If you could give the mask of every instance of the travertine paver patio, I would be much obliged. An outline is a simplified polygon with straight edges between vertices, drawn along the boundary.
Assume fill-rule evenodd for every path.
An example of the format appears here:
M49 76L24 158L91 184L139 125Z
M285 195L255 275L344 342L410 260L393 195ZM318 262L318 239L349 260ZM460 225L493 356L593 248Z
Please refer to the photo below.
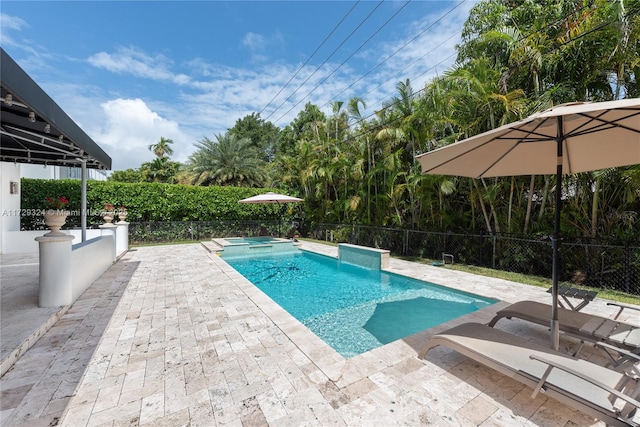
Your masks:
M74 304L44 337L2 377L2 425L54 425L57 421L64 426L138 425L167 426L192 425L280 426L315 425L367 426L372 425L542 425L547 426L600 425L582 414L541 395L531 400L531 390L454 352L438 348L429 353L424 361L415 357L428 335L465 321L487 322L500 306L523 299L550 301L544 289L393 259L389 262L392 271L505 301L484 310L350 359L344 359L215 255L200 245L140 247L127 253ZM500 328L547 344L548 330L522 322L505 320L498 324ZM598 298L583 311L608 315L614 311ZM336 247L306 242L301 247L335 256ZM563 339L561 345L566 349L575 342Z

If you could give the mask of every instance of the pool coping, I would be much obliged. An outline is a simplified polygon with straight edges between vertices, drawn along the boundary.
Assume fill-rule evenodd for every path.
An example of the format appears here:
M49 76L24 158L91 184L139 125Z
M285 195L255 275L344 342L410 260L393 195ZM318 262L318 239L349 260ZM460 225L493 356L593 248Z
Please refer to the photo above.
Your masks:
M492 296L487 296L476 292L466 291L484 297L495 299L497 302L474 312L449 321L352 357L346 358L339 353L247 279L230 266L225 260L203 242L213 262L230 277L238 288L288 337L331 381L341 388L357 383L373 374L417 355L429 337L457 325L468 322L488 323L494 316L496 312L510 304ZM337 246L333 255L326 245L322 249L304 241L298 249L338 259ZM390 265L384 271L428 282L433 281L403 271L402 265L397 266ZM439 286L460 290L449 286L433 282ZM424 266L426 268L438 269L440 267ZM398 263L402 264L402 260L393 259Z

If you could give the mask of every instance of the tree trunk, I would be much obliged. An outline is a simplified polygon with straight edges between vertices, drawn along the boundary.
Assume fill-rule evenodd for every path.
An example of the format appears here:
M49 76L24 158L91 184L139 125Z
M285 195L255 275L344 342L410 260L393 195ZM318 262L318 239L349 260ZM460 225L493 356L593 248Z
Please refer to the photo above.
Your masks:
M495 204L491 197L489 197L489 204L491 212L491 216L493 216L494 222L494 226L495 232L500 233L499 219L497 213L495 206ZM484 179L481 178L482 183L485 190L489 195Z
M490 219L485 206L482 198L482 194L479 187L477 183L477 180L472 178L472 181L476 190L478 193L478 198L481 208L484 217L487 230L490 234L493 234Z
M523 234L527 234L531 216L532 204L533 197L535 185L535 175L531 175L529 190L527 205L525 220L523 230Z
M599 204L601 181L601 177L596 177L595 182L595 187L593 195L592 207L591 214L591 237L596 237L597 233L597 220L598 216Z
M545 183L543 188L543 192L541 200L541 205L538 217L539 221L542 217L544 213L548 196L549 192L550 180L548 175L547 174L544 178Z
M512 211L513 201L515 182L515 177L512 177L511 180L510 192L509 197L508 209L507 230L510 234L511 230L512 232L511 227Z

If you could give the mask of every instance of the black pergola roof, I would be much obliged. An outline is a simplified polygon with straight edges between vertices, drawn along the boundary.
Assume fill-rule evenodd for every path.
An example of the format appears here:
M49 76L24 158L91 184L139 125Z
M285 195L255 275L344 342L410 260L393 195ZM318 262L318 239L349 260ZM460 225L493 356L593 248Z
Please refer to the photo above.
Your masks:
M1 123L0 161L79 167L82 159L86 161L86 167L97 169L111 169L112 160L33 80L1 47L0 69L1 83L0 119Z

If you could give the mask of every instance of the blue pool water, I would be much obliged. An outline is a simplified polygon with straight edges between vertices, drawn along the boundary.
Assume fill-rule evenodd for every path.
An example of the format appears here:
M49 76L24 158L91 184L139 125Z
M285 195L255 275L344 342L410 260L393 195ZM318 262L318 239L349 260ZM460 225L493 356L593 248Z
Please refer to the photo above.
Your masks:
M224 258L229 264L282 307L345 357L351 357L495 303L492 299L458 291L383 271L365 268L341 262L333 258L304 251L271 256Z
M272 243L281 241L283 240L278 238L265 236L266 237L250 237L246 238L242 237L238 237L224 238L223 240L233 244L243 244L256 245Z
M262 256L268 254L272 254L285 252L298 251L293 240L271 237L239 237L212 239L215 244L221 247L221 256L224 258L244 256Z

